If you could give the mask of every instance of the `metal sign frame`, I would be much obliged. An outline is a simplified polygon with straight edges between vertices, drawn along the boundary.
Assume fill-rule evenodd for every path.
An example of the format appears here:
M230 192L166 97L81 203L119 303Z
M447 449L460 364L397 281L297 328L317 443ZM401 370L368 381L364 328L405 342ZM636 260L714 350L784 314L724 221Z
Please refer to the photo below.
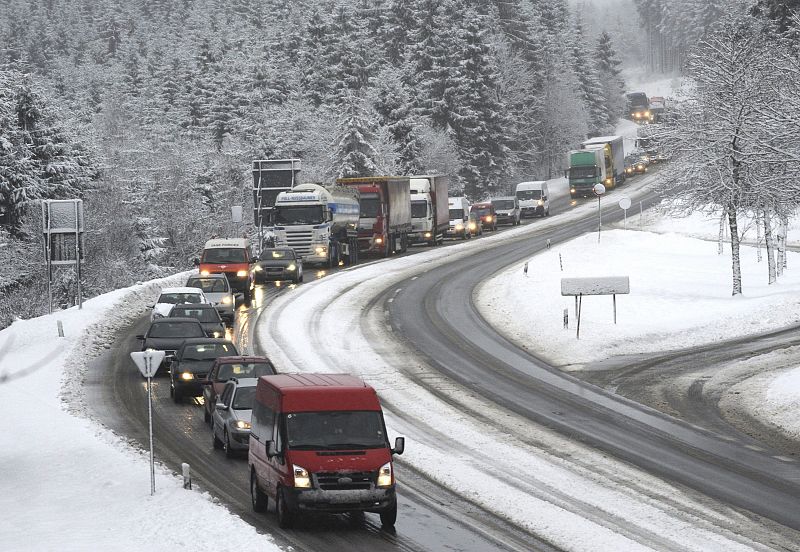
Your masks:
M616 277L574 278L561 278L561 296L575 296L575 311L577 319L576 339L579 340L582 303L582 297L585 295L612 295L613 307L613 316L614 324L617 324L616 299L617 294L630 294L630 285L628 276L620 276Z
M53 267L74 265L76 270L77 299L79 309L82 309L82 299L81 276L84 253L83 235L84 231L83 202L80 198L67 200L42 200L41 204L42 212L43 249L47 268L49 311L52 314L52 291ZM62 247L54 247L54 242L63 242L67 236L74 237L74 251L69 251ZM66 208L57 208L62 206Z

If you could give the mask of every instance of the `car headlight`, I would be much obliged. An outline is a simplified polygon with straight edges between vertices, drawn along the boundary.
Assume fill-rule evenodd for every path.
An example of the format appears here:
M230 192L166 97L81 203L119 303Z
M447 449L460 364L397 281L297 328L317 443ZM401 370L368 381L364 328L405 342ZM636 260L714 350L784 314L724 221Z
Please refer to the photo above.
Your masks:
M242 420L238 420L232 425L237 429L243 430L247 430L251 429L251 424L248 422Z
M247 277L248 273L246 270L238 270L236 274L237 277L242 278Z
M294 483L295 488L311 488L311 480L309 474L307 470L297 465L293 465Z
M223 297L221 301L221 304L227 305L232 303L232 301L231 297L227 296L225 297Z
M491 222L493 219L494 218L490 215L486 217L486 221L489 222Z
M393 479L392 466L391 462L388 462L379 469L377 481L377 487L391 487L393 483Z
M570 191L571 193L575 193L576 189L575 191L575 188L571 188Z
M219 338L223 336L222 332L218 331L213 331L212 334L214 338Z
M376 244L381 244L383 243L383 239L382 237L378 237L374 240Z
M263 269L260 265L256 265L253 267L253 271L256 272L262 271Z
M538 204L539 206L543 206L544 205L544 201L540 199L539 201L538 199Z
M455 230L460 231L464 229L464 225L460 223L455 225Z
M202 276L206 276L210 275L210 271L206 269L202 270L201 271L200 273Z
M648 117L650 116L650 112L648 111L647 110L644 114L644 116Z
M607 178L605 181L606 186L607 185L610 185L612 181L612 179L611 178Z
M194 375L190 372L184 372L180 374L181 379L184 380L190 380L194 379Z
M289 271L292 271L296 270L296 266L294 263L290 263L287 267L288 272Z
M472 222L470 222L469 225L469 229L471 230L475 230L477 227L476 223Z

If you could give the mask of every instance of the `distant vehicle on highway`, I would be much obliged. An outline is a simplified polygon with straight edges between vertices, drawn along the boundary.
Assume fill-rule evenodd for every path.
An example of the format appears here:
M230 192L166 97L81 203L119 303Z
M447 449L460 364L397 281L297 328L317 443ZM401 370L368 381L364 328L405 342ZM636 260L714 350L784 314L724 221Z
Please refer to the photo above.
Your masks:
M468 217L467 227L470 233L471 237L483 236L483 225L481 219L478 215L474 213L470 213Z
M165 357L159 367L159 371L170 364L176 352L187 338L204 338L205 333L199 321L193 318L160 318L153 321L145 334L136 336L142 343L141 350L153 349L165 351Z
M202 290L197 288L189 287L177 287L173 288L163 288L155 304L149 306L152 310L150 317L151 321L168 316L175 305L185 303L193 304L206 303L208 302Z
M273 375L277 373L275 368L269 359L263 356L230 356L217 358L211 368L206 380L202 382L204 386L203 392L204 404L204 420L209 424L215 403L224 386L230 379L257 378L264 375Z
M446 236L456 238L467 239L472 236L468 226L469 216L469 203L465 197L448 197L449 217L449 227L446 232Z
M202 289L208 302L214 305L223 320L232 325L234 320L235 304L235 298L231 287L225 274L209 274L205 276L199 275L190 276L186 283L186 287L193 287Z
M294 249L287 247L269 248L263 250L258 261L253 266L253 281L257 284L262 284L268 281L291 281L294 283L299 283L303 281L303 261L296 253Z
M230 340L202 337L185 339L175 354L175 358L170 365L170 394L177 404L186 396L200 397L203 393L203 384L215 360L220 357L238 355L238 351Z
M212 442L215 449L223 448L227 457L231 458L239 451L248 451L251 425L251 415L256 391L257 379L253 378L238 379L234 378L228 381L214 406L211 421Z
M175 305L170 313L170 317L194 318L198 320L201 324L207 337L220 338L225 337L225 325L215 307L209 304L182 304Z
M519 201L516 196L503 196L490 199L495 210L497 218L497 224L509 224L513 226L519 225L521 222L521 215Z
M496 228L497 223L495 210L493 204L490 202L481 202L479 203L475 203L470 207L470 212L476 214L481 220L483 228L494 231Z
M529 181L518 183L515 190L515 194L519 201L520 207L521 217L529 217L537 215L542 216L549 216L549 195L548 186L546 181ZM572 172L569 177L572 178Z
M257 512L266 511L268 496L275 501L279 525L284 528L291 527L297 517L305 512L352 512L363 511L379 513L382 526L394 527L397 515L397 499L392 454L403 454L404 437L396 438L394 448L390 448L380 404L375 390L359 379L348 375L314 374L305 373L264 376L258 380L253 412L248 461L250 472L250 487L253 509Z

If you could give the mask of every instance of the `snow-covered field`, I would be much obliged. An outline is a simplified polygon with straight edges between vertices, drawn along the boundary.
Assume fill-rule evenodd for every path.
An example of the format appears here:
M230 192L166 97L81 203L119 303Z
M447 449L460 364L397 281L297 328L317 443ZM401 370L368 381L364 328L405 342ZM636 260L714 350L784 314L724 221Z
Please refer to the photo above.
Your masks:
M510 267L482 285L475 299L483 316L519 345L570 370L579 370L587 364L616 356L678 349L773 330L800 322L800 272L790 269L800 262L800 254L788 252L788 269L775 285L767 285L767 261L758 262L756 247L742 247L743 296L732 297L730 246L725 246L723 255L718 255L716 242L685 236L713 237L719 226L699 215L682 219L659 219L649 225L660 232L639 231L630 220L629 230L617 229L603 232L599 244L596 233L583 236L529 259L527 277L523 273L523 263ZM800 408L800 368L771 371L768 364L761 375L743 383L730 393L759 420L797 438L800 434L800 421L795 414ZM613 324L613 306L611 296L583 297L580 340L576 339L575 298L560 296L560 280L565 277L600 277L629 276L631 294L617 296L617 324ZM563 311L569 312L570 329L563 329Z
M0 495L0 551L84 551L101 550L127 551L266 550L279 550L269 536L262 535L205 493L184 490L182 479L163 467L156 467L156 495L150 496L149 456L84 416L81 401L81 376L87 360L112 344L114 332L124 327L126 321L142 315L161 287L176 284L175 277L116 291L84 302L82 311L75 308L34 319L18 321L0 333L0 377L10 378L0 384L4 428L0 435L0 469L2 484ZM58 337L57 321L62 321L66 337ZM220 549L219 535L225 535L225 545Z

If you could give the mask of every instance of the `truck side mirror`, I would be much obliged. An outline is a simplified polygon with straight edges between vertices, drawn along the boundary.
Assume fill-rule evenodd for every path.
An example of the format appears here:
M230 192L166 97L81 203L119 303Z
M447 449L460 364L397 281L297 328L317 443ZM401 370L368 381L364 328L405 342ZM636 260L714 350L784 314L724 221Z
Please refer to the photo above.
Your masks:
M564 177L567 178L568 178L568 174L569 170L567 169L565 169L564 172Z
M402 455L404 451L405 442L404 437L397 437L395 440L395 445L391 452L398 455Z

